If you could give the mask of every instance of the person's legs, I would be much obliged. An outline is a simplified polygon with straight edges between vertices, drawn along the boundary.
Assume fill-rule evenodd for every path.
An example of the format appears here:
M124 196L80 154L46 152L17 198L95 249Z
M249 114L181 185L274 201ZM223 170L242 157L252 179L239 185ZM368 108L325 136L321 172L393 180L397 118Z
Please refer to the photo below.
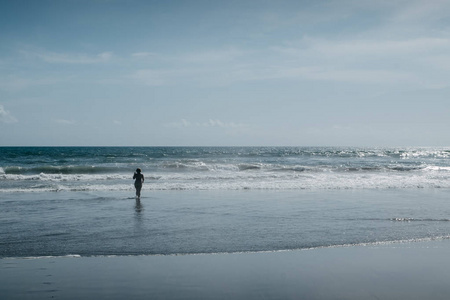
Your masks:
M137 188L136 191L136 196L140 198L141 187L143 186L141 186Z
M135 184L136 192L136 196L140 198L140 194L142 186L142 183L136 182Z

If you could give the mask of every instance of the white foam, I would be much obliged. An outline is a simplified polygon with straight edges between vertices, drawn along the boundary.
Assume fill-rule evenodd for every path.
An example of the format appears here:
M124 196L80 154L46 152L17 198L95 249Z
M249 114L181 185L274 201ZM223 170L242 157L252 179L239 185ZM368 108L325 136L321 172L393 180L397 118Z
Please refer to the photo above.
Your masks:
M211 176L211 174L188 174L184 176L180 174L160 175L157 180L146 180L143 188L149 190L241 190L245 189L266 190L285 190L306 189L310 190L337 189L405 189L430 188L450 188L450 175L435 176L427 175L406 176L389 174L367 174L363 176L359 174L344 174L320 173L316 174L285 176L278 174L267 174L263 176L233 176L225 174L215 174L219 176ZM37 192L60 191L123 191L133 189L133 182L129 179L120 179L110 180L105 179L97 180L83 180L79 178L68 178L43 180L40 176L41 185L20 185L2 188L0 192Z
M131 180L132 177L128 174L49 174L43 173L31 175L13 174L1 174L4 180L19 181L40 181L61 182L66 181L70 182L79 181L93 181L116 180Z
M450 167L438 166L427 166L425 169L425 170L430 171L450 171Z
M239 170L240 164L209 164L207 170L203 168L204 163L197 162L201 168L193 171L178 170L146 172L145 177L144 189L155 190L216 190L269 189L273 190L296 189L394 189L439 188L450 188L450 167L434 165L412 167L400 170L394 167L390 169L384 168L372 167L365 170L355 169L345 166L332 167L328 166L317 166L311 167L299 165L286 166L274 164L247 164ZM49 174L43 173L31 175L19 174L5 174L0 172L0 192L37 192L60 191L117 191L133 189L132 175L123 173L95 174Z
M21 257L5 257L0 259L24 259L29 260L42 259L61 258L80 258L83 256L76 254L68 254L70 255L52 256L39 256Z

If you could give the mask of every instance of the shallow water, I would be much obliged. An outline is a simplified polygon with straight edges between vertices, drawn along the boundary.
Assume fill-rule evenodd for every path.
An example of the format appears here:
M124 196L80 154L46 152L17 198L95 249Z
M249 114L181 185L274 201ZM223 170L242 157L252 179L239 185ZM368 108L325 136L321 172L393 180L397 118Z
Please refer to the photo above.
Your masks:
M131 255L256 252L324 247L370 243L384 243L417 240L448 239L450 235L450 189L357 190L285 191L153 191L143 189L143 199L136 201L131 192L71 192L3 193L0 202L0 257L32 257L78 255L85 256L108 255Z

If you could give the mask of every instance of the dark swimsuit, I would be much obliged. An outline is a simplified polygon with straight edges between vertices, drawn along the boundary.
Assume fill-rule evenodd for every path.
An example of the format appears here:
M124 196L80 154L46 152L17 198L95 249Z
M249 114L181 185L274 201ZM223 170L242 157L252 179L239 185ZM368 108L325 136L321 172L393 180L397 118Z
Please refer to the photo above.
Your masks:
M142 184L143 174L137 173L135 173L133 177L133 179L136 179L134 184L136 189L138 189L142 188Z

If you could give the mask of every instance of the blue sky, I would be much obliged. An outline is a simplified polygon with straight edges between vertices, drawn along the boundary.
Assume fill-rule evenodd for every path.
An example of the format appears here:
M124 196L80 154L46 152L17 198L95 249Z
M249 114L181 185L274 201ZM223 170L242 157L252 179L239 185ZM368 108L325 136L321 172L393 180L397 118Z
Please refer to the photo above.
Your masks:
M195 146L271 145L290 146L450 146L450 1L374 1L354 0L332 1L165 1L102 0L4 1L0 2L0 146L24 145L111 146Z

